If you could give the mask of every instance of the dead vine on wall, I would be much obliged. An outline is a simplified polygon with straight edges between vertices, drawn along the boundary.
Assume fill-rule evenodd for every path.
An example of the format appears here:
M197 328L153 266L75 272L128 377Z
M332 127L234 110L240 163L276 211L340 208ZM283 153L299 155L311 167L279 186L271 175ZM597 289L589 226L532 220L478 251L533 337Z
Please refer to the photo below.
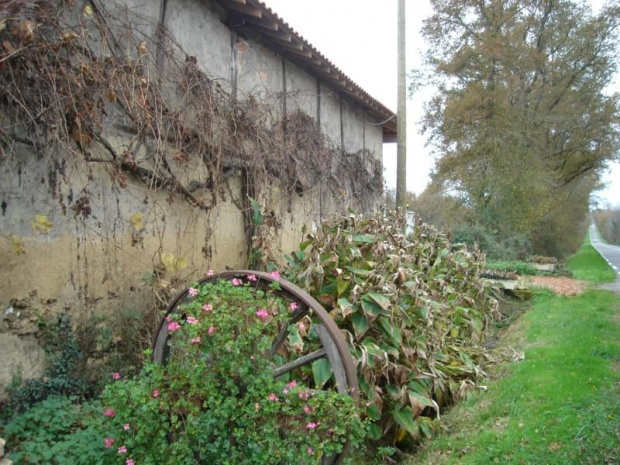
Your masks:
M112 182L120 189L125 188L130 180L143 182L148 188L168 191L171 203L178 195L199 211L209 214L221 198L230 197L246 215L249 240L253 235L248 196L261 200L265 190L276 178L280 182L284 198L299 195L318 186L339 197L343 190L353 193L363 208L369 208L381 185L380 168L373 161L369 170L364 164L373 159L371 154L343 154L323 135L313 119L300 112L281 117L271 98L263 101L253 95L242 101L231 99L218 82L199 68L196 57L187 56L164 28L111 2L64 1L28 3L29 8L14 8L2 22L0 42L0 156L5 160L13 158L26 146L49 165L49 194L58 200L64 213L71 210L79 217L89 217L91 210L88 187L68 198L58 187L60 176L67 181L73 159L106 166ZM243 181L243 194L235 196L226 180L241 173ZM115 142L120 136L125 142L122 146Z

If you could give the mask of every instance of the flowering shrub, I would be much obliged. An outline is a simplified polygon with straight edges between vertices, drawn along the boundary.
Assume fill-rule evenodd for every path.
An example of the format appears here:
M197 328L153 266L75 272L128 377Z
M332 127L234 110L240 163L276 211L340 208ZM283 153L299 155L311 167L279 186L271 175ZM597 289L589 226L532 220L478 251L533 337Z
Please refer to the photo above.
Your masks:
M262 463L316 463L323 457L341 451L347 441L354 445L360 442L365 433L365 427L351 398L334 392L309 389L302 378L272 378L273 363L268 355L275 336L287 321L296 304L284 301L273 292L254 289L250 275L247 284L238 279L191 286L187 299L178 312L167 317L167 328L171 336L167 364L147 364L141 376L133 380L117 380L106 388L103 398L104 431L101 438L101 448L112 463L136 464L151 463Z

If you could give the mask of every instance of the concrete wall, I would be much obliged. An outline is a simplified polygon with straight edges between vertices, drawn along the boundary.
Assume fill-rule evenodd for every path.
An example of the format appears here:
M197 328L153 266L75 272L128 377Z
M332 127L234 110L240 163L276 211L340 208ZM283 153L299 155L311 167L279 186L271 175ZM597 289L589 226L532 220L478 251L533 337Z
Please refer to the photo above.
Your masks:
M0 168L0 200L3 204L0 225L0 344L3 362L0 372L0 401L4 394L3 389L19 372L24 379L41 375L43 368L43 355L35 340L37 317L64 312L74 315L111 313L129 308L139 309L154 303L153 292L143 281L157 268L163 270L162 255L172 256L184 264L170 274L182 279L177 285L181 286L205 275L207 269L241 268L246 266L248 253L244 217L238 206L243 199L240 176L234 175L227 178L215 208L205 211L192 206L179 195L149 187L143 180L129 176L125 186L115 178L114 167L105 163L90 163L60 149L37 155L25 144L19 147L16 158L5 161ZM205 0L168 0L166 11L162 11L163 2L152 0L125 0L120 6L108 6L112 18L130 17L136 31L146 37L156 37L158 18L163 15L166 27L188 55L196 57L197 66L240 102L251 97L272 103L272 116L277 120L285 109L290 113L301 111L320 121L321 128L335 145L353 153L365 149L381 160L382 127L368 124L363 110L340 96L330 87L254 40L238 36L222 22L224 15L220 7ZM276 255L291 253L303 238L302 225L310 230L322 221L346 208L354 195L343 185L340 192L328 191L322 181L299 196L286 194L276 178L261 200L267 211L274 211L277 221L271 232ZM111 114L103 132L119 154L136 142L131 135L115 128L115 115ZM198 158L189 161L175 173L185 183L203 183L209 175ZM214 194L206 189L196 191L194 196L208 202ZM105 159L108 155L103 151L90 153L91 159ZM148 159L149 155L144 149L138 153L138 161ZM89 199L87 212L81 207L80 198ZM103 46L95 43L94 50L103 50ZM84 6L78 1L77 12Z

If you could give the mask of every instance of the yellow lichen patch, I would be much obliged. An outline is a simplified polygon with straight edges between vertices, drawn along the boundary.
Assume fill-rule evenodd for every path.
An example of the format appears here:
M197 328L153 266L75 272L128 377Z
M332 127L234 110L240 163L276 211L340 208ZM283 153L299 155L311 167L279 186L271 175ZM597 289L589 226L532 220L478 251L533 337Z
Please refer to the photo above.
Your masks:
M14 250L17 255L24 254L25 252L23 240L20 237L12 235L9 238L12 246Z
M168 273L173 274L178 272L186 268L188 264L186 258L179 257L175 257L173 253L161 253L161 261L165 268Z
M48 234L53 224L46 215L36 215L31 224L32 231L36 234Z
M131 222L136 232L137 231L141 231L144 227L143 216L140 212L133 214L130 218L130 222Z

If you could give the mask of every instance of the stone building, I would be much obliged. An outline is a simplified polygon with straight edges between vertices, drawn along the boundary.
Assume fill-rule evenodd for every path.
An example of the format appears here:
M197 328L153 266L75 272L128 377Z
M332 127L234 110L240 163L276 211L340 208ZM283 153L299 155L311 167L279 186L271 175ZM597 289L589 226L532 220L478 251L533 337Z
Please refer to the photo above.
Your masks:
M361 211L374 208L382 190L382 143L395 141L396 121L393 113L369 95L259 0L118 0L86 2L53 2L32 10L3 12L9 26L0 37L22 52L14 53L5 46L0 86L8 97L1 100L0 255L1 351L0 386L5 386L20 372L24 379L41 374L44 359L36 341L36 321L51 314L68 313L75 319L130 310L138 312L155 305L153 286L164 299L174 288L204 275L207 269L241 268L281 257L295 248L305 233L325 219L350 207Z

